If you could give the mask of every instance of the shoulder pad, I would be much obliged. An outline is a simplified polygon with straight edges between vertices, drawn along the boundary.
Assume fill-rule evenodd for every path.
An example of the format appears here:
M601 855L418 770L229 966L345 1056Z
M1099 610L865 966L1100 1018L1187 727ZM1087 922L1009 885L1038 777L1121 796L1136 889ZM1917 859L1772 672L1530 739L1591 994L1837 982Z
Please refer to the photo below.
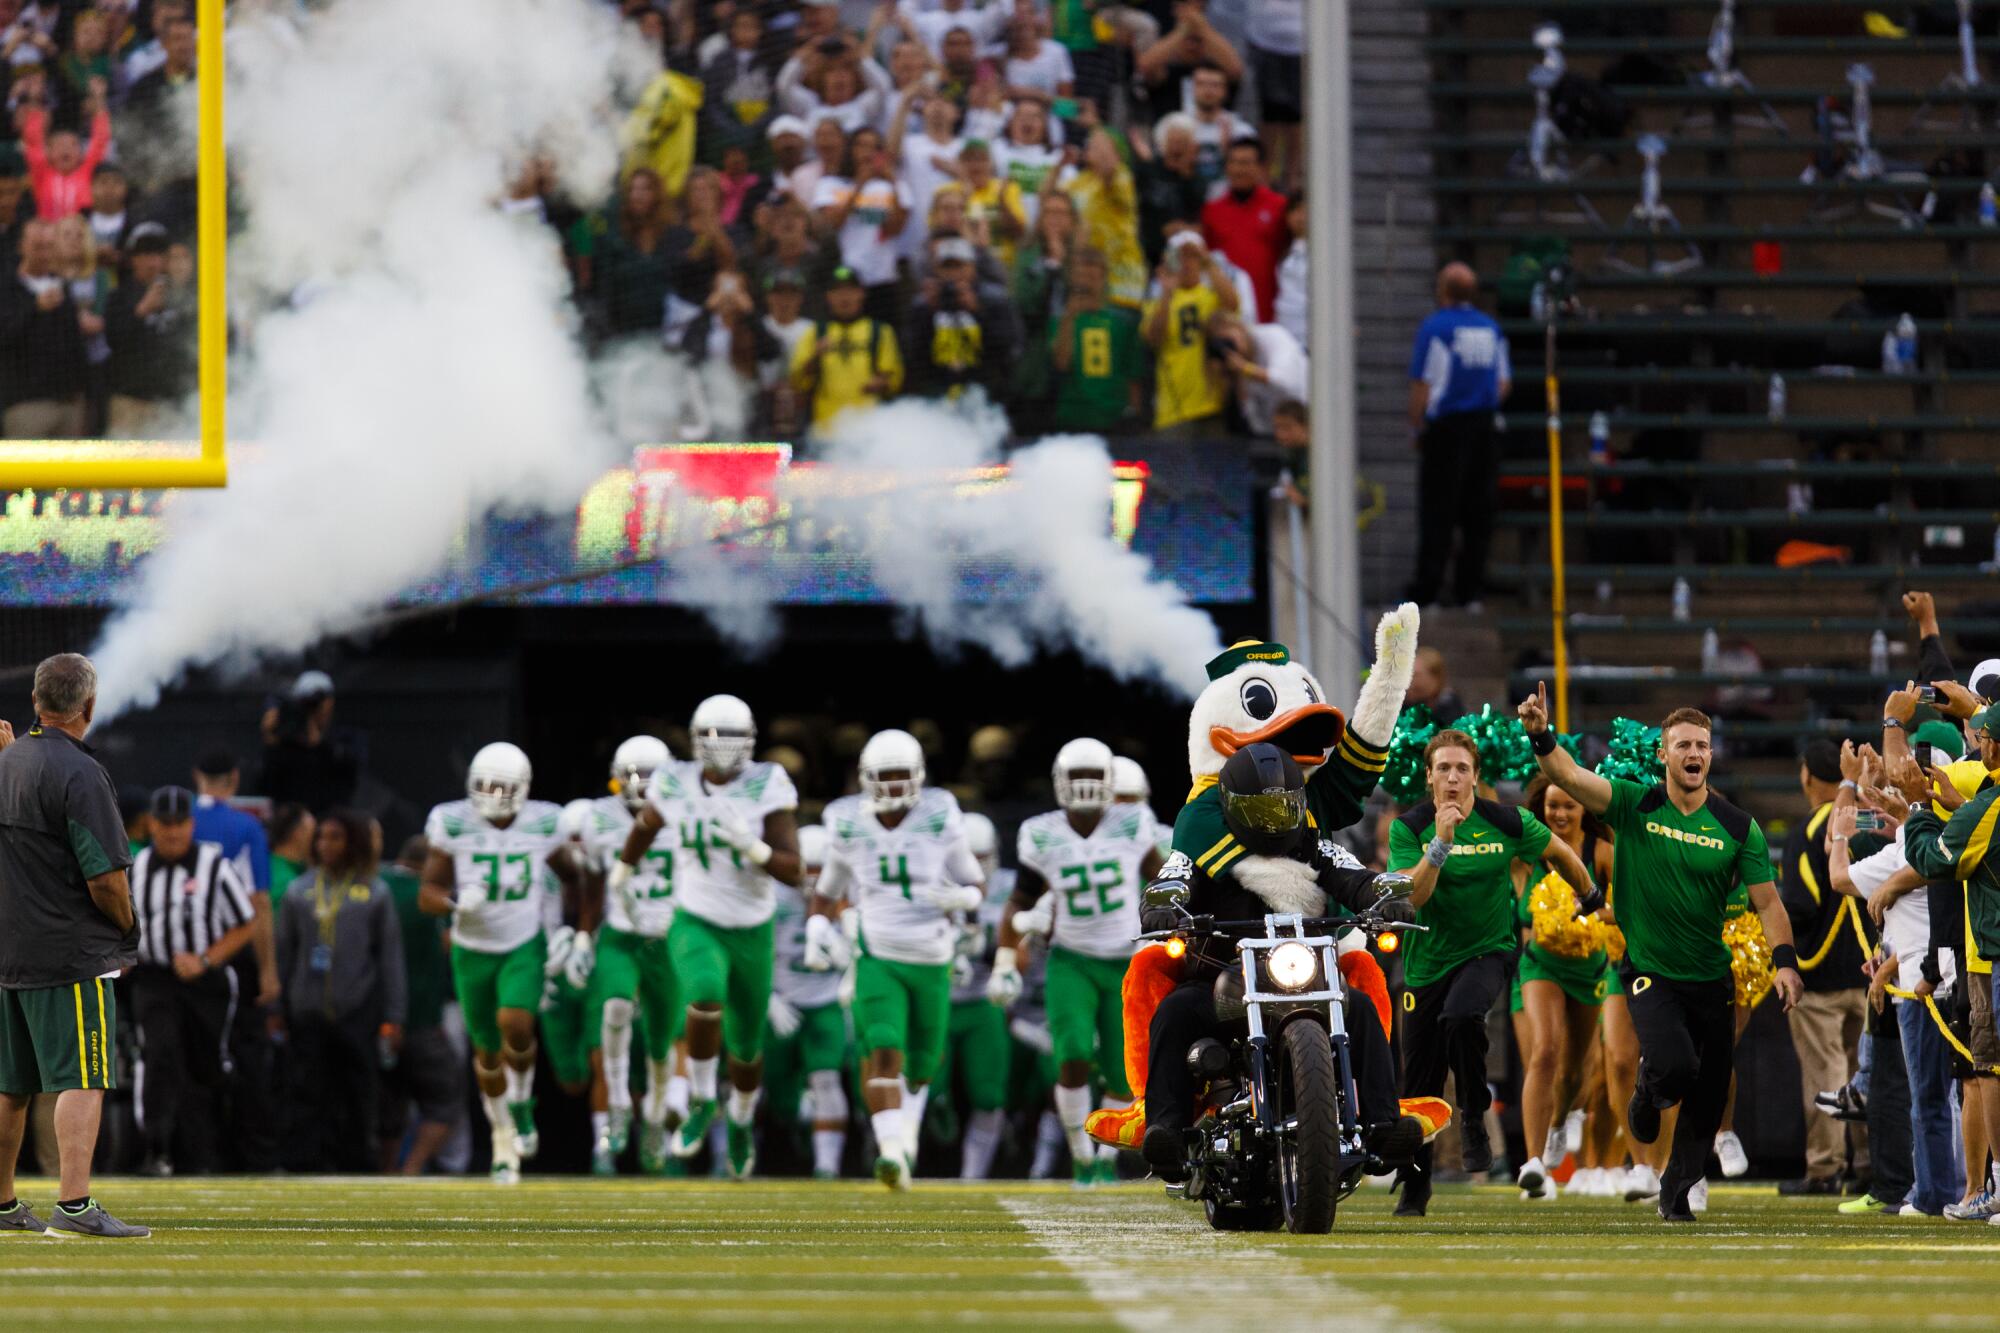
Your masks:
M1414 835L1420 837L1425 829L1435 821L1435 802L1427 799L1396 818Z
M1753 817L1737 806L1711 791L1707 801L1707 808L1715 817L1719 825L1739 843L1745 841L1753 822Z
M1524 830L1520 807L1475 797L1474 810L1498 831L1511 838L1519 838Z

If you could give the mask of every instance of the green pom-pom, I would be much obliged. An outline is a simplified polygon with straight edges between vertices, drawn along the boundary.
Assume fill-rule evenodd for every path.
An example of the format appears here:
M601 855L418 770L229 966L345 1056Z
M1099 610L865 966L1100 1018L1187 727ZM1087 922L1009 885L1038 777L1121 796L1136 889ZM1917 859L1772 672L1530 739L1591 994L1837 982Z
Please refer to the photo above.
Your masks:
M1621 717L1613 720L1608 754L1596 766L1595 772L1607 778L1620 778L1650 786L1661 780L1663 771L1658 756L1660 729L1629 718Z
M1438 729L1437 721L1428 705L1416 704L1405 708L1399 716L1387 747L1386 765L1380 781L1381 788L1400 804L1409 805L1421 801L1426 795L1423 754L1426 746Z
M1537 767L1528 736L1516 717L1495 712L1490 704L1483 707L1480 713L1463 717L1452 724L1452 728L1472 735L1478 748L1481 779L1489 784L1523 781L1536 771Z

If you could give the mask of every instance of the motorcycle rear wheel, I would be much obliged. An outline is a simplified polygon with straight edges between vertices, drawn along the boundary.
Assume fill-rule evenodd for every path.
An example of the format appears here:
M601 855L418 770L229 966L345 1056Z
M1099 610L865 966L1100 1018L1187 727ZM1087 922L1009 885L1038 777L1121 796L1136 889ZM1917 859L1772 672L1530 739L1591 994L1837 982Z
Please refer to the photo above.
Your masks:
M1338 1069L1326 1030L1311 1021L1294 1021L1282 1032L1285 1062L1278 1081L1278 1122L1296 1122L1293 1132L1279 1136L1277 1157L1285 1225L1294 1234L1325 1234L1333 1228L1338 1203L1341 1149Z

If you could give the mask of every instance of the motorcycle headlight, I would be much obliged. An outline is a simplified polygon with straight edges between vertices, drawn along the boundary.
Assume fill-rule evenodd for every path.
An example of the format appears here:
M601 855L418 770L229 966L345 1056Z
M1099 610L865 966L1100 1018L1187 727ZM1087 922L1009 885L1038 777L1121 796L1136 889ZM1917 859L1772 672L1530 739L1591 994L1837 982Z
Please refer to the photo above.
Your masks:
M1318 961L1313 950L1304 944L1291 941L1273 949L1267 958L1267 971L1274 985L1284 991L1303 991L1311 986L1318 972Z

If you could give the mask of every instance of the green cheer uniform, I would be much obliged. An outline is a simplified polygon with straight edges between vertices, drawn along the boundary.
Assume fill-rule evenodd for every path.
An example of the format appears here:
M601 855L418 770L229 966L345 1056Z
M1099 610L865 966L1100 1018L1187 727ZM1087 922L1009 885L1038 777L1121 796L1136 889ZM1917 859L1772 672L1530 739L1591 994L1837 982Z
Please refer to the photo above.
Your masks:
M1547 981L1559 986L1570 1001L1583 1006L1598 1006L1611 992L1609 961L1607 951L1599 950L1582 959L1550 953L1529 935L1519 961L1515 986L1517 1002L1522 985L1530 981ZM1538 879L1531 875L1528 887L1518 897L1521 929L1532 932L1529 898ZM1580 856L1587 870L1593 866L1596 841L1595 835L1586 834L1586 840Z
M1712 792L1703 806L1684 816L1672 803L1663 784L1649 787L1623 779L1611 779L1613 798L1602 820L1616 835L1613 878L1618 888L1616 914L1627 941L1628 971L1690 982L1727 981L1730 977L1730 952L1722 940L1722 927L1734 910L1748 910L1748 886L1772 881L1772 868L1765 836L1756 821Z

